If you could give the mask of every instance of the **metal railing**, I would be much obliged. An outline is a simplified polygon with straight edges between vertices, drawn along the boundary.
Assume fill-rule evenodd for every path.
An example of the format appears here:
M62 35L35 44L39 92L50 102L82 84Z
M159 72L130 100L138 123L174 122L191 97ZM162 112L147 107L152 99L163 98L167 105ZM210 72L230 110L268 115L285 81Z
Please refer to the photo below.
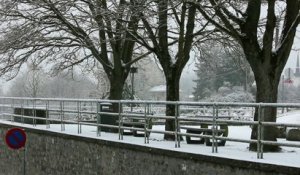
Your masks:
M97 127L96 135L100 137L104 129L102 128L110 129L109 132L114 132L118 134L120 140L123 140L124 131L128 130L136 132L143 131L144 141L145 144L149 144L149 137L150 133L168 134L174 136L175 140L175 147L181 147L182 136L186 136L212 140L212 152L217 154L218 150L217 140L221 140L257 144L257 158L263 159L263 149L264 145L274 145L300 148L300 143L289 143L264 140L264 127L267 126L295 127L300 128L300 124L292 124L264 121L263 110L268 107L285 108L296 108L300 109L300 104L247 103L216 103L194 102L177 102L155 101L103 100L93 99L35 98L0 97L0 115L2 120L8 120L15 122L26 123L26 120L30 120L32 125L36 126L38 121L42 121L46 128L50 128L51 124L61 124L61 131L65 130L65 124L73 124L77 125L77 133L82 134L82 125L88 125ZM234 125L243 125L256 126L258 135L256 139L240 139L220 136L218 128L219 124ZM208 123L211 125L211 134L200 134L186 133L181 131L181 125L191 124ZM175 127L175 131L165 131L152 129L151 125L162 124L168 119L174 120ZM175 116L165 116L165 109L166 105L175 105ZM247 112L251 115L241 117L243 120L236 120L232 116L235 111L240 111ZM101 109L105 105L112 104L111 107L117 106L118 112ZM114 124L102 122L104 116L107 118L114 116L115 120ZM258 121L253 121L254 109L258 109ZM42 111L43 117L37 114ZM129 110L132 105L134 110Z

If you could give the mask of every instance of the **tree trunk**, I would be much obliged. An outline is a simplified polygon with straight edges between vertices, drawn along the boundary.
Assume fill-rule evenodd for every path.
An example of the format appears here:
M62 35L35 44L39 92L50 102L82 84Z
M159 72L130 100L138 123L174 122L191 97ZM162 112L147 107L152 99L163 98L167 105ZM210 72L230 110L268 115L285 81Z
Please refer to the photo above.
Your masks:
M276 1L274 0L267 1L268 8L267 12L265 28L263 32L263 37L258 37L262 31L259 32L262 7L262 0L253 0L246 3L243 2L246 8L244 17L235 16L228 10L226 6L222 6L218 1L210 0L210 5L214 6L218 6L218 8L214 8L214 13L200 6L197 7L201 14L210 22L222 31L233 37L242 47L247 60L253 70L257 86L256 102L271 103L277 103L278 87L280 77L291 51L297 27L300 21L299 11L300 7L300 2L296 0L286 0L286 6L283 25L280 39L278 43L274 41L274 35L277 21L276 16ZM276 141L277 133L276 127L264 126L265 131L263 135L264 140ZM276 108L269 107L264 109L262 113L264 117L265 121L276 122ZM277 146L264 145L264 151L277 151L281 148ZM256 139L258 134L257 131L257 127L253 127L251 138ZM250 144L250 150L256 150L256 144ZM258 121L258 109L256 109L254 119ZM219 20L213 20L216 15L219 19ZM224 25L223 25L218 21L222 21Z
M122 98L122 94L125 82L125 78L124 80L123 76L114 76L108 80L110 80L110 89L109 100L121 100ZM113 112L119 112L119 107L118 103L114 103L113 102L112 107Z
M166 77L166 99L168 101L179 101L179 85L180 77L176 76L176 74L170 73ZM165 131L174 131L176 130L175 125L175 120L173 119L167 119L165 125ZM166 116L176 116L176 106L174 105L166 105ZM175 135L167 134L165 134L164 137L165 140L175 140ZM171 72L173 72L172 70Z
M256 78L255 76L257 87L256 102L258 103L262 102L263 103L277 103L278 87L278 86L280 79L280 77L279 73L278 75L274 73L275 71L270 68L269 69L259 72L261 73L256 73ZM277 111L277 107L263 107L265 108L261 108L262 112L260 118L261 121L263 117L263 121L272 122L276 122ZM278 131L277 127L275 126L264 126L263 129L264 130L262 138L263 140L272 141L277 141ZM266 152L275 152L280 150L279 146L268 145L264 145L263 147L263 151ZM251 135L251 139L257 139L258 137L258 128L256 124L255 126L253 126ZM260 109L256 108L254 118L255 122L259 120L259 110ZM255 143L251 143L249 149L253 151L257 151L257 144ZM262 70L264 69L259 69Z

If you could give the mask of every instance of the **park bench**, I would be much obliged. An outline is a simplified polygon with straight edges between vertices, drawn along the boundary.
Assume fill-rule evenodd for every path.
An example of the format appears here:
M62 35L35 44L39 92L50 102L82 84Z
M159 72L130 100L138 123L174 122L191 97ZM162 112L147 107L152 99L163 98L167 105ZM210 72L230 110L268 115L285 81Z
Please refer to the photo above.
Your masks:
M212 127L213 125L213 121L209 122L207 121L203 122L194 120L196 121L182 122L181 121L180 128L186 130L187 135L188 134L192 134L202 136L204 137L197 137L197 138L192 136L186 135L186 140L187 144L206 144L206 146L212 146L212 142L210 138L204 136L211 136L213 135L213 131ZM218 123L216 126L215 132L215 136L222 137L227 137L228 135L228 125L225 123ZM226 140L217 140L217 142L216 142L218 146L225 146ZM208 116L202 117L204 116L195 116L195 118L208 120ZM217 117L220 119L229 119L231 118L226 116L224 117Z
M13 120L15 122L23 123L28 124L46 124L46 120L45 120L39 119L35 119L35 117L41 118L45 118L46 119L47 115L48 115L46 109L40 108L34 109L30 107L15 107L14 110L14 114L16 115ZM26 116L31 117L33 118L26 118L22 119L22 116Z
M126 112L121 115L123 115L122 120L120 124L125 127L132 128L132 129L127 130L123 129L122 131L123 135L132 135L136 137L143 137L145 136L145 132L141 130L136 130L133 128L144 129L152 129L152 123L151 119L147 119L144 115L146 115L142 112ZM147 132L147 138L150 134L150 132ZM154 114L149 114L152 115Z

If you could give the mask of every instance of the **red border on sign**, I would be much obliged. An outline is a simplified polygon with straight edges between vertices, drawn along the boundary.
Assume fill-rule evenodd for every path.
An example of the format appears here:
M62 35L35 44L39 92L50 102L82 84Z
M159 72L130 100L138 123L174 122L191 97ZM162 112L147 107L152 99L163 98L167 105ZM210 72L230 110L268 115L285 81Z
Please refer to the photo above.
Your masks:
M14 149L19 149L25 146L26 140L26 134L24 130L20 128L13 128L9 130L8 130L5 136L6 144L7 144L9 148ZM11 136L15 137L17 137L13 135L15 135L15 132L17 132L21 134L22 138L21 142L20 140L19 142L17 138L16 140L17 144L15 144L11 143L10 138Z

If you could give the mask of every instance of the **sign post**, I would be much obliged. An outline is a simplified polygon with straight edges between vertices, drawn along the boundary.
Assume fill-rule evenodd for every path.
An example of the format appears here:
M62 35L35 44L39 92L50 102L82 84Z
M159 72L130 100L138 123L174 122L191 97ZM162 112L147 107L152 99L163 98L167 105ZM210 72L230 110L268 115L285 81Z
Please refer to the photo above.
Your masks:
M13 128L9 130L8 130L5 137L6 145L7 143L8 147L14 150L17 150L23 147L24 147L23 152L24 150L23 159L23 175L27 174L26 173L25 161L26 159L26 151L25 147L26 139L26 134L24 130L20 128Z

